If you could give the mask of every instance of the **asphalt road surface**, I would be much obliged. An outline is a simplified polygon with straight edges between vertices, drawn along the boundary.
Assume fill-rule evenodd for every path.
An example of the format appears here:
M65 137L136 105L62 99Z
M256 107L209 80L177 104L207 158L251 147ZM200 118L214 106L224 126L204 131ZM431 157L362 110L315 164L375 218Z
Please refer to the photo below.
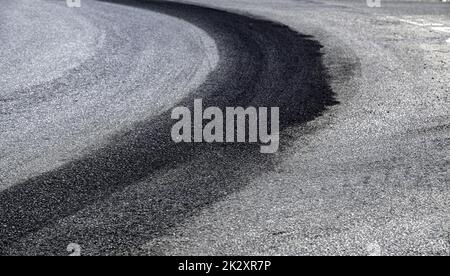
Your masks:
M369 8L365 1L229 0L162 1L82 0L81 8L68 8L64 0L4 0L0 12L0 212L0 255L68 255L68 244L78 244L84 255L450 255L449 123L450 119L450 3L382 1L380 8ZM170 139L171 111L175 106L189 106L200 97L207 106L280 106L281 150L273 155L260 154L258 145L251 144L176 144Z

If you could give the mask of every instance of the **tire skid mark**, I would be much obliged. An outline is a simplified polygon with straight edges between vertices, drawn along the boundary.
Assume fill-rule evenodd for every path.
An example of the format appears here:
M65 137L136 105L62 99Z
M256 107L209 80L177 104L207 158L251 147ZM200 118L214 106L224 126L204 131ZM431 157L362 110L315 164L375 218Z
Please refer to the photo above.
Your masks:
M116 254L137 248L149 239L165 234L169 229L195 214L197 210L205 207L242 188L249 178L271 169L277 160L275 156L260 155L258 145L244 144L176 144L171 141L170 130L173 123L169 111L147 121L137 123L133 130L118 134L105 147L55 170L41 175L14 186L0 193L0 254L64 254L68 242L78 241L82 244L95 244L92 254ZM321 45L309 36L300 34L281 24L210 8L172 2L148 1L133 2L112 0L107 2L134 6L166 14L183 19L204 29L217 42L220 58L218 66L199 89L182 101L178 105L192 107L193 98L203 98L205 106L215 106L223 108L227 106L280 106L281 148L288 146L288 138L282 134L284 129L301 125L321 115L330 106L336 104L330 86L327 72L322 62ZM151 200L151 205L141 206L138 199L128 199L129 210L146 210L124 214L101 229L87 229L58 225L65 219L93 206L93 211L82 216L85 220L103 215L100 205L126 188L153 177L160 171L180 167L189 162L195 163L189 173L192 181L184 183L169 183L152 191L148 196ZM34 247L25 241L44 228L45 237L36 236ZM210 176L216 176L211 182ZM112 206L121 202L112 202Z

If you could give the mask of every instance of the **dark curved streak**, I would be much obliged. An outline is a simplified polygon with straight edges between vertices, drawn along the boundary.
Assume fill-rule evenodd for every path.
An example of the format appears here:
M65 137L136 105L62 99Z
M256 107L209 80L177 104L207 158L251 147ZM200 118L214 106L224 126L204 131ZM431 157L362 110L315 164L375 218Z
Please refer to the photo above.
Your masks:
M141 242L163 234L169 228L181 222L201 208L221 199L223 195L235 191L243 186L249 176L271 168L272 156L259 154L259 146L246 144L174 144L170 138L170 130L173 123L169 111L158 117L136 124L134 130L116 135L108 145L79 160L74 161L57 169L16 185L0 193L0 253L4 254L11 248L17 247L20 253L20 242L27 236L89 206L108 199L112 194L140 181L147 179L161 169L170 169L194 160L200 164L192 170L193 179L184 183L168 183L148 196L157 199L146 209L155 222L144 227L144 219L132 212L114 226L110 226L111 233L100 232L60 234L59 238L54 238L46 244L49 254L62 253L68 236L96 240L102 253L117 253L125 250L121 246L138 247ZM279 106L281 114L281 129L302 124L321 115L328 105L335 104L321 56L319 43L282 25L267 21L209 8L171 2L110 0L110 2L135 6L182 18L207 31L217 42L220 58L218 68L208 76L207 81L194 93L179 103L179 106L192 106L193 98L203 98L205 106ZM288 137L282 137L282 145L286 145ZM172 206L174 201L181 204L180 208ZM130 219L134 222L134 227L127 223Z

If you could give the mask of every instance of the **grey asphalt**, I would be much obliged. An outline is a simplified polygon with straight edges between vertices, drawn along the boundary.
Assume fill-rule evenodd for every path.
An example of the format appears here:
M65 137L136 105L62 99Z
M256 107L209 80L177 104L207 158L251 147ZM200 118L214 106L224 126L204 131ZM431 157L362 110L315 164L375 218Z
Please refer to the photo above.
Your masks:
M188 5L123 1L84 1L81 9L69 9L60 1L7 1L1 12L0 119L0 186L0 245L2 254L65 255L68 243L79 243L84 255L148 254L187 255L257 254L270 255L448 255L450 251L450 205L448 172L449 120L450 34L441 27L450 27L450 4L382 1L382 8L368 8L364 1L305 1L271 0L194 1L215 10ZM282 107L282 149L277 155L261 156L251 145L172 145L165 133L170 126L170 110L174 105L187 104L195 97L202 97L211 105L277 105Z
M169 109L178 101L200 85L219 60L215 43L203 30L175 18L157 13L150 13L137 8L120 6L94 1L84 1L81 9L69 9L64 1L23 1L5 1L1 16L5 20L0 35L2 39L0 73L1 77L0 108L2 116L0 127L1 152L0 167L0 190L9 187L13 184L56 168L69 161L79 157L107 142L108 138L118 130L128 128L137 121L160 114Z

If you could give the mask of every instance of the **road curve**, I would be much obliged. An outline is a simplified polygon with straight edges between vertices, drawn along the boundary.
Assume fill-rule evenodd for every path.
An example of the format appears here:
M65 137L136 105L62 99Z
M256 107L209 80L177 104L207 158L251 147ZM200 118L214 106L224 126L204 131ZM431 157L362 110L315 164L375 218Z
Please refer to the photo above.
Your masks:
M54 169L107 143L110 136L119 130L129 127L135 122L160 114L200 85L218 63L218 53L214 41L202 30L187 22L173 17L136 8L85 0L81 9L70 9L61 1L20 1L4 1L4 7L0 13L5 22L0 31L0 60L0 142L0 190L32 177Z
M75 242L82 245L84 254L140 254L144 244L151 239L169 233L170 229L225 196L242 188L248 180L272 169L278 161L276 156L259 155L259 147L255 145L174 144L170 138L171 118L168 108L156 108L160 113L146 113L146 118L133 115L133 125L120 128L112 122L115 135L97 149L84 150L82 155L51 170L11 186L0 193L0 244L1 254L67 254L66 245ZM92 22L110 16L106 23L100 22L99 34L105 28L112 28L103 38L117 44L116 29L123 33L140 35L143 27L148 29L153 20L160 20L169 25L162 29L152 28L149 33L164 32L163 39L180 40L179 32L164 33L173 29L182 30L180 19L196 26L193 32L198 34L200 28L213 39L219 56L216 66L210 66L214 56L204 57L200 45L184 65L189 66L192 60L210 61L204 67L184 69L191 73L214 68L196 90L179 91L174 95L168 94L169 87L158 90L164 98L170 98L166 105L192 106L192 99L203 98L205 105L224 107L229 106L280 106L282 130L296 127L322 114L328 106L335 104L322 60L321 45L307 36L300 34L281 24L210 8L177 3L152 1L148 2L115 1L91 2L87 0ZM128 81L129 85L121 88L124 100L137 89L143 93L154 86L148 84L140 88L132 86L138 74L142 84L157 73L144 69L149 64L156 67L155 61L134 57L139 50L133 48L134 43L121 42L130 48L101 49L98 55L106 60L97 64L97 59L93 59L94 68L87 66L76 71L83 76L76 80L82 80L105 67L112 70L98 81L110 88L116 86L118 81ZM55 92L56 87L62 91L81 88L95 98L98 90L74 81L61 87L60 83L45 87L45 91ZM177 73L170 70L159 76L168 78L164 83L184 85L178 81L188 79L196 84L201 77L193 75L177 77ZM187 54L181 50L155 44L147 45L148 39L134 36L133 41L145 48L170 50L170 54ZM136 103L142 95L124 105L127 113L134 104L138 104L138 112L154 106L155 95L149 94L148 102ZM98 114L118 114L112 105L107 104ZM183 181L179 181L170 173L175 169L182 170ZM286 148L293 137L283 134L282 148ZM190 38L193 33L181 35L182 41L197 45ZM127 13L130 9L141 16L133 16L132 27ZM121 62L111 64L104 62L116 58ZM178 68L179 57L175 56L173 61ZM96 34L90 34L93 41L100 37ZM111 72L124 72L117 78ZM177 100L179 95L184 95L183 100ZM137 74L129 74L130 69Z
M366 1L356 0L187 0L198 4L267 18L287 25L301 33L312 34L323 45L324 63L330 74L332 89L339 104L332 107L322 116L308 123L306 127L295 127L289 130L293 138L287 151L281 153L280 160L269 170L248 180L245 188L204 209L186 222L174 228L166 235L148 241L143 251L148 254L189 255L450 255L450 215L449 145L450 137L450 82L450 49L448 28L450 24L450 3L426 3L422 1L383 0L381 9L368 7ZM183 169L173 172L173 179L183 179Z

